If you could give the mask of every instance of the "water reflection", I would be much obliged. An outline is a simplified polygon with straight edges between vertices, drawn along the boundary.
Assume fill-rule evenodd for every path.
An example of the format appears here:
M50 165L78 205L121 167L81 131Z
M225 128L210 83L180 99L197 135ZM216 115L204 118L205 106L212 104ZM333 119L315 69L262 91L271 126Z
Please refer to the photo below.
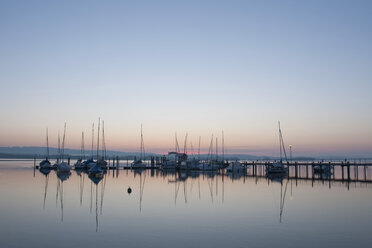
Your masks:
M153 242L158 242L159 237L165 238L161 231L168 233L175 238L182 239L182 232L195 236L194 232L185 230L188 225L204 234L209 232L205 230L219 230L215 238L221 245L215 244L216 248L228 243L221 238L228 231L233 238L247 241L247 234L252 240L254 237L240 230L267 233L273 237L290 231L299 235L300 230L307 234L305 226L316 225L319 233L313 234L319 236L323 232L329 232L330 226L322 220L326 219L333 223L339 223L346 213L343 207L358 206L363 215L367 214L368 205L357 205L353 201L366 199L372 195L371 172L368 167L365 174L362 167L358 172L352 168L351 181L342 180L342 172L336 169L332 174L318 173L313 175L306 167L290 171L285 175L274 175L266 176L264 171L258 167L255 172L252 168L238 172L216 171L163 171L155 169L125 170L109 170L101 177L94 177L82 169L68 174L42 170L32 180L39 183L40 189L34 191L42 198L37 199L38 208L46 215L55 209L47 203L55 199L48 199L47 195L53 194L55 187L49 187L56 182L56 204L58 212L51 214L48 219L53 225L53 221L62 222L61 231L65 228L79 229L85 235L95 231L102 234L113 232L120 236L120 232L115 230L124 230L135 239L142 230L155 233ZM199 240L210 240L212 234L204 238L199 236ZM363 225L359 222L352 226ZM332 206L332 211L325 206ZM323 227L316 223L322 223ZM233 244L233 240L227 239ZM299 227L297 223L302 223Z

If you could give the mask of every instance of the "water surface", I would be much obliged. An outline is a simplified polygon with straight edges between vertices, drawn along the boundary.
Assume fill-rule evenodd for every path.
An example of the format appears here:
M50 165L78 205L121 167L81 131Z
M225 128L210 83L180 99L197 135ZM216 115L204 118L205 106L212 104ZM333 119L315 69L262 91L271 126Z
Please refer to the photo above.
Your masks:
M270 247L358 247L371 245L372 199L371 170L360 172L360 180L350 182L339 180L340 172L336 172L334 180L302 179L268 179L262 176L253 177L245 174L209 173L164 173L158 170L131 171L127 170L109 171L102 180L98 182L90 179L84 172L71 171L71 175L58 175L54 171L44 174L32 168L33 161L0 161L0 247L166 247ZM302 175L306 174L302 168ZM128 188L132 190L129 195Z

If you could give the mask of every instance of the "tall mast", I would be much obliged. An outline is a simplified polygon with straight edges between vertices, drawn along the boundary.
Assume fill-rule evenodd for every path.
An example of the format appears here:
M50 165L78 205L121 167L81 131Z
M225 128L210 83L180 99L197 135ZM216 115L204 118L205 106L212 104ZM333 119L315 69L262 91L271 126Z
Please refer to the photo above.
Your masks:
M184 144L184 154L188 153L187 152L187 141L188 133L186 133Z
M199 141L198 154L198 160L200 160L200 148L201 140L201 136L199 136Z
M282 163L282 147L281 138L281 134L280 121L278 121L279 133L279 139L280 153L280 160Z
M224 161L224 152L225 154L224 147L224 131L222 131L222 161Z
M179 153L180 151L180 150L177 137L177 133L175 133L175 152Z
M61 152L60 137L60 133L58 130L58 154L60 158L61 156Z
M84 132L82 132L82 149L81 147L82 151L82 159L85 159L85 154L84 139Z
M62 145L62 163L64 159L64 152L65 140L66 126L66 122L64 125L64 131Z
M143 135L142 124L141 125L141 160L144 159L145 155L144 143L143 139Z
M213 147L213 133L211 139L211 140L208 153L208 159L211 159L212 158L212 154L213 150L212 151Z
M97 140L97 162L99 159L99 140L100 126L100 119L99 117L98 124L98 128L97 137L98 135Z
M105 160L106 158L106 147L105 140L104 125L104 119L102 122L102 138L103 154Z
M46 156L47 160L49 156L49 148L48 133L48 127L46 130L46 136L47 150L47 158Z
M94 154L93 150L94 152L93 146L94 148L94 122L92 125L92 139L91 152L91 156L93 161Z
M216 152L216 162L218 159L218 139L216 136L216 148L215 146Z

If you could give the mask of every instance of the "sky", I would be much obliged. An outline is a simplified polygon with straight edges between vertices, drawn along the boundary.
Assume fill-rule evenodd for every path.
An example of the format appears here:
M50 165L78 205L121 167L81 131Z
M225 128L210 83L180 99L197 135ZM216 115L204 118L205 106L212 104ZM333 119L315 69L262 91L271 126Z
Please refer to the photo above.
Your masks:
M202 151L208 151L212 133L221 146L223 130L226 152L274 156L278 154L278 121L280 121L286 146L292 145L294 156L316 156L335 155L361 157L372 157L372 69L372 1L365 1L7 1L0 1L0 146L45 146L45 129L48 128L51 146L57 146L57 134L63 132L63 124L67 122L66 147L80 148L81 132L85 132L85 147L91 142L91 125L101 117L105 122L105 136L107 149L136 152L140 146L140 126L142 125L146 151L165 153L174 148L175 132L182 147L187 132L189 147L197 148L200 135Z

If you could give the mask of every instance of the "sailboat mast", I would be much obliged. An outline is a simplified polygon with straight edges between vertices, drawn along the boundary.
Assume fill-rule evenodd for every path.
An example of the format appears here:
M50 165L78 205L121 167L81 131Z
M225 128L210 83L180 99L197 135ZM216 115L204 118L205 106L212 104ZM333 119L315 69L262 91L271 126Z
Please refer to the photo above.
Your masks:
M213 133L211 139L211 140L208 153L208 160L211 159L212 159L212 155L213 149L212 151L213 147Z
M143 132L142 123L141 125L141 160L144 160L145 158L145 151L143 137Z
M188 153L187 152L187 141L188 133L186 133L184 144L184 154Z
M93 150L94 152L93 146L94 148L94 122L92 125L92 137L91 152L91 157L93 160L94 154Z
M58 154L59 158L57 159L58 161L61 156L61 152L60 137L60 133L58 130Z
M82 159L85 159L85 154L84 139L84 132L82 132Z
M177 137L177 133L175 133L175 150L178 154L180 151L180 150Z
M98 121L98 125L97 140L97 162L99 159L99 140L100 126L100 117Z
M224 161L224 152L225 154L224 147L224 131L222 131L222 161Z
M64 150L65 140L66 126L66 122L64 125L64 132L62 144L62 163L64 159Z
M47 160L49 156L49 148L48 133L48 127L46 131L46 136L47 150Z
M104 125L104 121L102 121L102 138L103 154L105 160L106 158L106 147L105 140Z
M280 153L280 160L282 163L282 147L281 138L281 134L280 121L278 122L279 132L279 139Z
M216 148L215 146L216 152L216 161L218 161L218 139L216 136Z
M198 153L198 160L200 160L200 150L201 140L201 136L199 136L199 140Z

